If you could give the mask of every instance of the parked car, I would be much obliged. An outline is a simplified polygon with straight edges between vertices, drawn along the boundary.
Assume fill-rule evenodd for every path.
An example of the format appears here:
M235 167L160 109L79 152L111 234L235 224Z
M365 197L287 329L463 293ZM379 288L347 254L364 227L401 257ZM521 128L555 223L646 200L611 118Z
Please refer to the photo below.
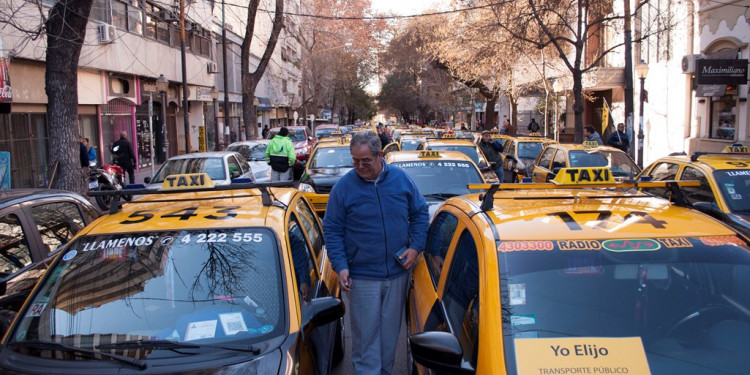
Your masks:
M547 145L534 163L528 167L532 169L531 176L533 182L547 182L553 179L562 168L577 167L597 167L608 166L616 180L632 180L642 171L627 154L619 149L609 146L601 146L589 147L579 144L552 144Z
M252 140L250 141L245 141L235 142L229 145L226 150L240 153L249 164L253 174L253 180L256 182L265 182L270 181L271 167L265 160L265 151L270 140Z
M150 189L160 189L166 178L171 175L193 173L206 173L211 177L212 181L218 185L229 185L233 179L240 178L253 178L253 172L248 162L240 153L232 151L214 152L194 153L176 156L168 159L159 169L152 178L146 177L144 181Z
M310 132L309 128L305 126L290 126L286 128L289 130L289 137L294 145L297 161L304 161L308 159L313 148L317 140ZM271 128L267 137L270 140L277 134L280 128Z

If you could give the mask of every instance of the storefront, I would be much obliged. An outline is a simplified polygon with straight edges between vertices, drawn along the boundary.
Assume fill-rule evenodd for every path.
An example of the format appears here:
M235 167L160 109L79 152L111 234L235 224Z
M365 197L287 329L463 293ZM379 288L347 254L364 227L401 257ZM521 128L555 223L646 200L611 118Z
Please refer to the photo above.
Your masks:
M747 83L747 75L748 59L727 59L723 57L738 57L739 49L730 49L720 51L703 59L697 59L696 64L695 80L696 84L696 96L702 98L703 102L707 104L708 118L707 138L734 142L738 140L739 112L741 105L738 87ZM721 58L710 58L717 56Z

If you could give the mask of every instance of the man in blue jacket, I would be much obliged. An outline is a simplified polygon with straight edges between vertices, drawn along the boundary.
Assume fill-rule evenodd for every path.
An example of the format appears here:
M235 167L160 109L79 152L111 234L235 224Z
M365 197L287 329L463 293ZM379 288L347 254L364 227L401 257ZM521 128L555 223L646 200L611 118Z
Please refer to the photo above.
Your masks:
M376 133L369 131L355 134L351 139L350 146L354 168L337 182L330 193L323 224L326 247L333 268L338 274L340 288L348 294L350 302L347 308L351 321L354 374L392 374L396 345L406 298L409 276L408 270L415 264L419 253L424 250L429 222L428 206L413 181L402 169L384 164L381 140Z

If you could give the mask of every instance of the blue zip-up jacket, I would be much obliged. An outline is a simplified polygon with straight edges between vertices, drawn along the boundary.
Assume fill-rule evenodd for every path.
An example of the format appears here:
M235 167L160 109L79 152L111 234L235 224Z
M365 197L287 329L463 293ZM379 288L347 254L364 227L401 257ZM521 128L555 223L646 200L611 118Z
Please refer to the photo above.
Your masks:
M383 160L384 170L374 183L364 180L353 169L344 175L334 186L330 193L323 222L324 236L329 259L335 272L349 269L350 277L358 279L384 280L401 275L406 272L394 258L395 253L405 246L420 251L424 251L429 223L428 207L414 182L402 169L388 165Z

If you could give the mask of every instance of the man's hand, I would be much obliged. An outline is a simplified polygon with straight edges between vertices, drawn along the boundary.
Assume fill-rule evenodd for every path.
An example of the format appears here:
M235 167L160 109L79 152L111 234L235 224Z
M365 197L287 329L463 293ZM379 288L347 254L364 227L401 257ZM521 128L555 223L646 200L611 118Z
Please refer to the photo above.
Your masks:
M309 285L306 283L304 283L299 286L300 291L300 295L302 300L305 301L309 301Z
M402 265L403 268L408 270L409 269L415 264L418 257L419 253L416 249L409 248L398 258L402 259L406 259L406 260Z
M432 261L433 267L439 272L441 272L443 267L444 261L443 257L436 255L434 255L429 258L433 260Z
M350 277L349 278L349 273L348 269L346 269L339 272L338 277L338 282L341 289L348 292L351 291L353 284L352 286L352 281Z

